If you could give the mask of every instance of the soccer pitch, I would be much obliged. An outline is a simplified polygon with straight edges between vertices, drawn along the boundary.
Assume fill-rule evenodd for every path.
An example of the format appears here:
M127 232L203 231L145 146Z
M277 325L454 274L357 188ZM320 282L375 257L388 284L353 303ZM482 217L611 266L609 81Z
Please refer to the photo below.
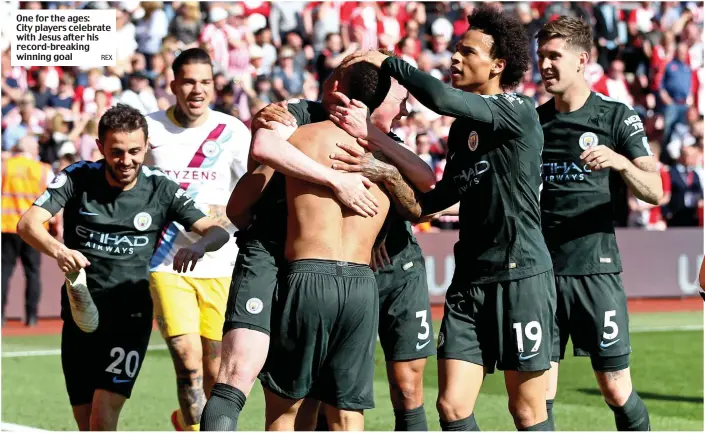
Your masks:
M665 431L703 431L703 312L641 313L631 315L632 341L632 375L636 388L650 411L652 430ZM48 430L76 430L64 385L58 348L60 335L14 337L2 336L2 422ZM119 426L120 430L173 431L169 418L172 411L177 407L175 378L170 357L159 334L152 334L152 347L147 356L132 396L123 409ZM613 415L600 396L588 358L575 358L570 355L561 363L559 389L554 409L557 430L580 430L615 431ZM489 375L483 386L475 411L480 428L484 430L515 430L508 408L502 374ZM382 351L378 345L376 356L377 366L375 380L376 408L366 412L365 430L386 431L393 430L394 420L386 378ZM264 403L260 385L256 384L239 421L239 430L264 430ZM430 430L440 430L435 404L437 394L436 361L435 357L429 359L425 372L425 407ZM436 333L440 326L435 322Z

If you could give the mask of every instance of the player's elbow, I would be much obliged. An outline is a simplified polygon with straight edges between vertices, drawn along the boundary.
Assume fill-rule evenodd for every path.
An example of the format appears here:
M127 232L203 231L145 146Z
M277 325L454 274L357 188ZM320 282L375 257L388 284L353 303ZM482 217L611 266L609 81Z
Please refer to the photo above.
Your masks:
M17 234L26 242L29 233L30 233L33 222L31 217L25 213L20 219L16 227Z
M655 186L649 193L646 201L650 204L655 205L659 205L662 201L664 197L664 192L661 178L657 175L658 176L654 176L654 180L653 182Z
M272 157L273 151L271 144L273 141L269 136L271 132L265 129L259 129L257 132L251 146L251 155L253 159L262 164L267 164Z
M429 166L428 170L423 170L420 177L418 186L416 185L420 192L425 193L431 191L435 187L436 183L436 178L433 172Z
M650 203L654 205L659 205L662 201L664 197L664 193L662 189L660 188L658 189L657 189L656 193L653 198L653 201Z
M226 212L227 217L238 230L242 230L246 229L249 225L250 221L250 214L246 210L241 212Z

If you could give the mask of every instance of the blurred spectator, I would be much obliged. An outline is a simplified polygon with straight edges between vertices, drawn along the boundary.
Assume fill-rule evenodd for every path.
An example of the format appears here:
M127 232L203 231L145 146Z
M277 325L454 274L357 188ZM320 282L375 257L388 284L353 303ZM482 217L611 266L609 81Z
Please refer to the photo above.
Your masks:
M98 149L96 141L98 138L98 124L99 120L94 118L89 118L79 140L78 152L81 159L90 161L93 160L93 152Z
M130 74L128 89L123 92L120 98L120 102L131 106L137 109L144 115L157 111L158 111L158 107L157 100L151 87L149 87L149 78L146 73L140 71Z
M190 46L196 43L201 32L203 25L200 9L199 2L189 1L182 4L178 11L178 15L173 19L169 25L168 32L186 46Z
M24 135L38 135L42 133L44 129L44 123L46 116L43 111L35 107L35 100L32 93L24 93L19 101L17 107L9 111L3 118L3 142L2 146L3 150L10 150Z
M269 74L277 60L277 48L272 44L271 29L266 27L259 30L255 33L255 43L262 48L263 54L263 62L262 67L265 74Z
M96 93L102 90L101 83L103 76L103 71L98 68L93 68L88 71L87 78L87 86L78 86L75 90L72 111L77 115L83 113L98 114L98 109L96 99Z
M289 1L285 2L273 2L271 8L269 18L269 24L272 34L272 42L277 47L281 47L285 40L288 32L296 32L303 33L305 30L303 20L303 12L307 2Z
M433 161L432 157L430 153L431 146L430 139L427 133L423 132L416 135L416 148L415 150L419 157L430 166L429 167L433 168Z
M618 28L619 16L615 5L611 2L600 2L595 4L593 12L596 22L594 36L598 42L598 63L606 70L609 64L617 55L619 42L618 37Z
M212 60L215 64L219 65L221 70L227 71L230 63L230 38L235 36L234 31L227 23L228 14L225 9L218 7L212 7L209 12L209 24L206 24L200 35L200 40L201 46L205 45L208 50Z
M334 34L339 34L341 25L340 14L341 3L333 1L323 1L318 4L310 1L304 11L304 24L306 32L311 37L313 48L316 52L320 52L327 48L329 35ZM339 51L342 50L342 37L341 35L340 47Z
M35 104L38 109L43 109L48 106L50 100L53 95L53 91L47 85L47 70L43 68L33 71L34 82L31 91L35 100Z
M160 50L162 40L168 33L168 19L164 10L164 6L162 2L154 1L142 1L141 6L144 11L144 15L137 25L135 29L138 46L138 51L145 56L148 67L151 67L151 57Z
M624 74L625 65L621 60L615 60L611 62L607 75L603 75L601 79L596 82L593 87L593 90L630 106L634 106L634 101Z
M59 172L74 163L78 160L76 153L65 153L60 156L57 162L56 172Z
M688 48L685 43L677 44L676 57L666 64L665 70L661 81L660 92L664 121L663 144L669 143L674 125L679 122L685 123L685 117L689 104L692 103L691 89L692 81L692 72L687 63Z
M698 164L698 150L692 146L687 146L682 149L678 162L670 169L671 185L672 189L670 202L666 207L666 216L667 222L669 227L684 226L695 226L699 225L698 211L703 205L703 189L700 178L696 172L696 168Z
M357 43L351 43L346 50L344 49L342 43L342 36L338 33L329 33L325 39L325 47L319 55L316 61L316 72L318 76L319 87L328 78L335 68L337 68L347 56L351 54L357 50Z
M67 74L61 78L57 93L52 95L49 100L49 106L55 108L60 108L70 110L72 107L74 99L74 79L71 75Z
M123 68L125 64L129 64L129 59L136 51L138 47L136 36L136 29L134 25L130 20L130 13L123 7L121 7L116 9L116 26L115 39L119 42L116 47L116 63L118 67Z
M5 320L5 310L9 293L9 283L18 259L22 262L26 279L25 302L25 325L34 326L37 322L37 312L41 291L41 282L39 274L41 259L41 253L22 240L17 233L16 228L22 214L26 212L39 197L53 179L54 175L49 165L38 161L38 144L36 139L30 136L25 136L13 147L12 155L3 162L2 202L2 307L3 325Z
M294 58L296 54L292 47L287 46L283 46L279 55L279 65L275 67L272 73L272 87L280 100L288 99L302 93L305 78L303 70L294 68Z
M11 67L9 39L1 39L2 149L9 149L28 133L39 140L41 160L58 167L70 159L72 148L78 159L95 160L102 158L95 144L95 120L118 101L124 101L144 112L167 108L176 102L170 87L174 75L171 67L178 52L192 46L202 46L213 59L215 91L212 108L237 116L246 124L264 104L292 98L318 99L322 83L345 57L356 50L381 47L393 49L398 56L440 80L449 83L449 65L457 40L468 27L467 17L476 2L346 2L330 1L273 3L259 0L243 2L141 2L133 0L110 4L116 8L118 49L116 66L100 67ZM552 100L544 88L536 63L536 30L561 14L578 17L593 24L594 44L585 73L592 89L631 105L641 117L650 142L660 142L662 173L669 172L682 157L682 148L695 149L695 174L703 173L702 154L705 105L705 74L702 35L704 11L702 2L604 2L600 3L559 1L555 2L493 2L493 6L515 16L523 23L530 38L532 63L515 90L533 98L537 106ZM407 104L410 116L395 122L392 129L441 176L444 168L447 139L452 120L429 110L411 96ZM625 222L627 209L633 210L628 223L652 229L670 221L664 205L661 220L655 217L659 207L645 209L638 201L619 192L614 194L614 208L624 210L619 220ZM431 224L455 228L458 217L448 216ZM47 7L47 3L14 3L7 8ZM79 2L58 3L59 8L72 8Z

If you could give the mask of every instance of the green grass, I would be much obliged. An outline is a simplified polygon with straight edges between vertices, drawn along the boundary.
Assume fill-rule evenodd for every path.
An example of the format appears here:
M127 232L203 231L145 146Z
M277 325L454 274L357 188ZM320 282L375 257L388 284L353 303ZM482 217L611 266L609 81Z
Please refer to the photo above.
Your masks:
M653 430L703 431L703 330L658 331L634 332L632 336L632 375L635 386L649 409ZM51 430L76 430L65 390L59 356L33 356L2 359L2 421ZM123 430L173 430L168 417L177 406L174 375L168 351L154 350L149 352L131 398L123 410L119 427ZM615 430L613 416L598 392L588 359L569 356L561 365L558 396L554 408L557 429L562 430ZM476 417L482 430L515 430L510 416L507 411L506 392L501 374L493 374L486 380L476 406ZM376 356L377 366L375 381L376 408L366 412L366 430L392 430L395 425L388 391L382 351L379 347ZM649 328L703 325L702 313L653 313L632 315L631 326L633 331ZM55 349L59 348L59 336L36 336L32 337L2 337L2 352ZM261 387L256 385L240 418L239 430L262 430L264 409ZM425 373L425 404L430 430L440 430L435 409L436 387L436 357L429 359ZM156 332L151 344L163 345L161 338Z

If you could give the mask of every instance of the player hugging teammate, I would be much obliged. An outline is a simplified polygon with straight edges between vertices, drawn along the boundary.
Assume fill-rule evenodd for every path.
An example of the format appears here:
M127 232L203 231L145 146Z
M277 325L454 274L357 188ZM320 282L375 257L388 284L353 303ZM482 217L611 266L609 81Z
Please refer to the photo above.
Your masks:
M565 16L548 24L538 33L540 70L547 90L556 97L536 110L533 99L511 92L529 67L529 40L519 21L483 4L468 17L470 27L457 44L451 67L452 87L381 51L358 52L346 58L323 87L321 103L293 100L266 108L255 116L247 172L237 181L225 210L237 231L237 258L230 283L222 330L222 361L205 409L181 416L175 426L202 430L234 430L257 376L265 387L267 430L315 430L319 409L331 430L364 429L364 410L373 407L374 356L377 333L384 348L396 430L427 430L422 381L426 358L435 354L424 260L408 223L422 221L459 204L461 229L454 249L456 265L438 340L438 411L442 430L479 430L474 410L485 375L502 369L514 424L519 430L554 430L552 407L556 392L558 363L571 337L577 354L590 356L598 383L619 430L650 430L649 413L630 382L627 302L619 275L621 268L610 211L609 169L618 171L636 197L657 204L663 192L640 120L631 108L590 91L583 75L592 38L588 24ZM145 353L151 314L147 275L149 255L163 229L173 222L202 236L196 243L185 242L173 259L173 270L182 272L206 253L226 245L229 234L196 208L192 197L160 171L143 165L148 125L144 118L125 107L117 107L102 116L98 145L106 161L74 164L64 171L20 222L20 235L36 248L56 258L64 273L85 269L86 280L71 278L63 297L62 359L73 411L80 429L116 428L119 411L130 392ZM436 113L457 118L450 130L446 170L437 185L426 163L402 146L391 132L392 121L405 115L408 92ZM199 53L192 61L179 63L180 108L150 118L152 124L169 126L161 135L180 133L214 119L202 108L212 84L207 59ZM67 300L73 290L87 287L101 317L94 335L81 331L75 316L82 311ZM57 243L42 227L42 223L65 206L66 246ZM117 259L101 244L125 238L135 250ZM75 349L89 343L101 348L91 358L78 358ZM123 306L126 293L133 302L118 315L105 309L107 301ZM129 280L116 279L114 269L133 268ZM558 176L560 168L580 170L581 176ZM207 157L213 152L207 139L199 152ZM578 225L581 237L568 235ZM244 165L241 153L231 161ZM169 340L182 331L165 332ZM193 321L193 338L201 331ZM207 203L220 210L222 201Z

